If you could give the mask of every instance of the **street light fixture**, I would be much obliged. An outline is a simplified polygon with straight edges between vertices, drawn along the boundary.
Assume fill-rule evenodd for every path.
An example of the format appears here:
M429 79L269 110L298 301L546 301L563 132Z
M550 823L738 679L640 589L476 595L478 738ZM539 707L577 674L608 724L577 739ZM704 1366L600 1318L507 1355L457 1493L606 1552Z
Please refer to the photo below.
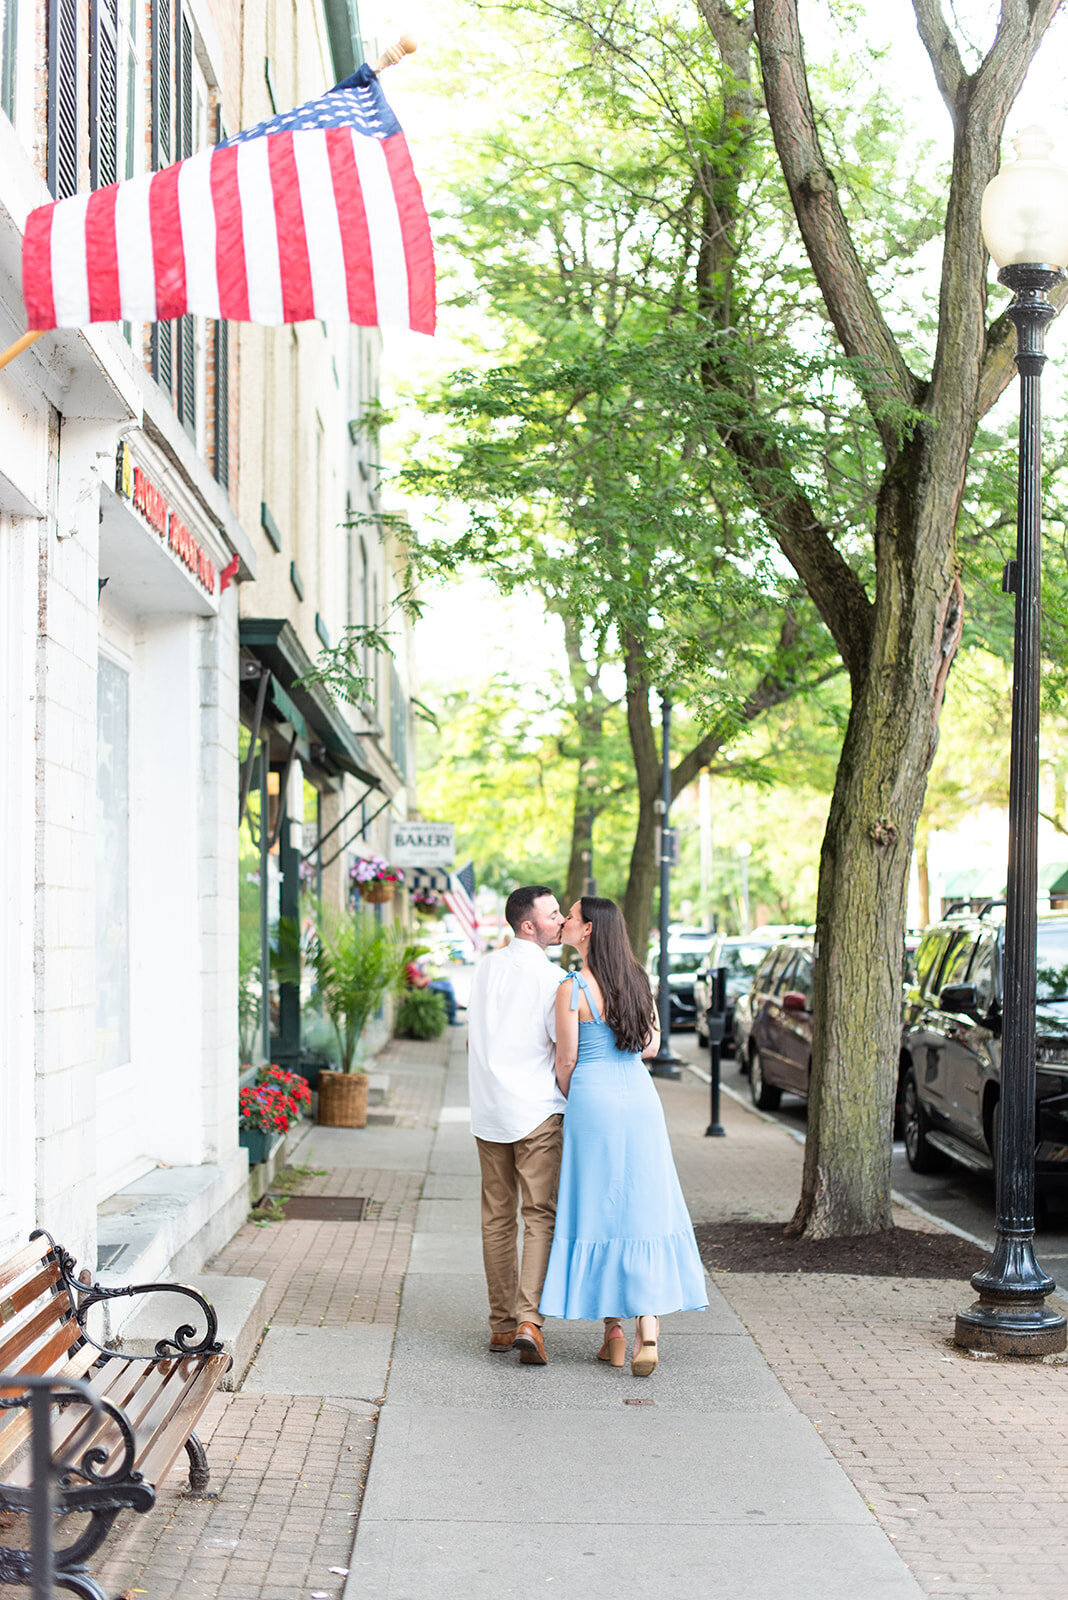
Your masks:
M1052 143L1042 130L1031 127L1015 139L1016 161L1006 165L987 187L982 201L982 230L1000 279L1015 295L1007 314L1016 325L1020 397L1017 555L1005 569L1004 588L1015 595L1014 650L1009 792L1009 847L1004 955L1001 1084L996 1147L997 1197L996 1243L989 1263L970 1279L980 1298L956 1318L955 1343L999 1355L1036 1356L1064 1350L1067 1321L1045 1303L1056 1284L1039 1266L1034 1253L1035 1009L1037 978L1037 855L1040 656L1041 455L1040 377L1044 361L1044 331L1055 312L1047 293L1064 278L1068 256L1068 172L1049 159Z

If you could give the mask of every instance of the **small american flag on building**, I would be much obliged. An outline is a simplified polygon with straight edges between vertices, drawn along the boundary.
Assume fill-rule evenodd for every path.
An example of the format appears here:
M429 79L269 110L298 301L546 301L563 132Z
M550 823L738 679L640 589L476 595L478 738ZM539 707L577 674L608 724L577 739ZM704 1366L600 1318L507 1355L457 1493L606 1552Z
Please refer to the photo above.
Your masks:
M458 872L449 874L449 883L444 895L446 904L459 923L462 931L477 953L482 953L483 942L479 933L477 911L475 903L475 877L473 860Z
M80 326L99 321L158 321L188 314L273 325L310 319L341 320L364 326L397 325L432 334L435 323L435 279L429 224L403 133L369 65L325 94L162 170L43 206L29 214L23 248L24 296L29 330Z

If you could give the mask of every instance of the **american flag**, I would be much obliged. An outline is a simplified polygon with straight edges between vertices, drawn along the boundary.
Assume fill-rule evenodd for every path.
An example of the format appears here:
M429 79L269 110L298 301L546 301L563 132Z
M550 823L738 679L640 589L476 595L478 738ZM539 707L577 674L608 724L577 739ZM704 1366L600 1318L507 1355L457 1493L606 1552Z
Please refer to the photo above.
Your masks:
M483 943L478 928L477 910L475 904L475 877L473 860L458 872L449 874L449 883L444 895L446 904L459 923L462 931L477 954L483 950Z
M397 325L432 334L435 323L434 265L428 220L403 133L369 65L321 96L162 170L38 208L28 217L23 250L23 284L28 328L79 327L96 321L156 321L191 314L271 325L310 319L341 320L364 326Z

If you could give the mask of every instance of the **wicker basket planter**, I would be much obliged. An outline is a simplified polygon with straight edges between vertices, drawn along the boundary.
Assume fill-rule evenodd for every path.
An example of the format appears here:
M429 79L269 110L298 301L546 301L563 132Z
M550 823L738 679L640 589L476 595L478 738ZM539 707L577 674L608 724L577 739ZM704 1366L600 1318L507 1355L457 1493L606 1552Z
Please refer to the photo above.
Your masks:
M325 1126L361 1128L367 1125L368 1078L365 1072L345 1073L324 1070L319 1072L318 1089L318 1123Z
M371 880L359 884L359 892L362 900L373 903L386 903L392 900L397 887L396 882L384 880Z
M444 917L446 908L444 904L431 906L417 901L412 901L412 908L417 917L427 920L439 920Z

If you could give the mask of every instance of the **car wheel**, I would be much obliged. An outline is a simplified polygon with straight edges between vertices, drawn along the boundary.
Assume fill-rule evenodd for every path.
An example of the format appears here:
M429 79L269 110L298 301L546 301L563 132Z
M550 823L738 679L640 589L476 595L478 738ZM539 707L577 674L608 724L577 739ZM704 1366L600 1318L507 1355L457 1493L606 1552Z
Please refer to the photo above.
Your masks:
M767 1083L764 1077L761 1058L757 1048L750 1048L749 1067L750 1092L753 1102L759 1110L774 1110L780 1105L782 1090L778 1087Z
M905 1080L903 1103L903 1135L908 1163L911 1169L920 1174L934 1173L943 1167L943 1156L927 1142L930 1125L919 1098L914 1069L909 1068Z

